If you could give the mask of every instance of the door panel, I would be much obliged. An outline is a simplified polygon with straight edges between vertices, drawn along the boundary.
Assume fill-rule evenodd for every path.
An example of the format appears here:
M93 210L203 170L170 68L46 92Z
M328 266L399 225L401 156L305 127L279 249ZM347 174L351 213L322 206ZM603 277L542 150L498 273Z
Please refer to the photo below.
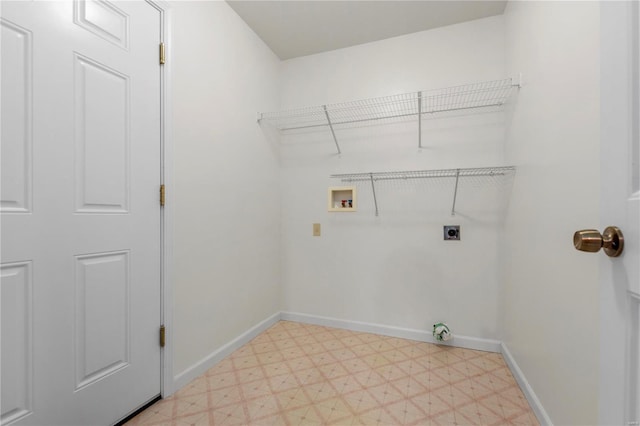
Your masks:
M146 1L63 1L44 2L0 1L2 24L2 199L1 244L2 288L2 424L37 425L104 425L114 423L160 393L160 351L157 335L160 323L160 208L157 195L161 177L160 68L158 57L160 13ZM19 324L6 334L17 346L5 344L5 324ZM5 310L5 301L18 300ZM11 380L5 381L6 371L12 371Z
M76 357L76 390L83 388L129 365L130 341L129 301L130 287L129 264L129 251L102 253L76 257Z
M129 16L112 3L101 1L79 1L74 4L74 21L75 23L105 40L125 49L129 48Z
M76 165L76 196L78 213L127 213L129 201L130 103L129 77L80 55L76 54L74 58L75 97L74 101L75 117Z
M31 147L32 100L31 96L32 78L32 37L29 31L3 19L0 19L2 47L2 62L1 75L3 76L1 90L3 98L12 99L12 108L2 108L2 127L1 131L2 149L1 167L2 171L0 212L30 213L31 199L31 170L32 166Z
M2 265L0 276L1 284L2 334L1 368L2 372L2 411L0 419L4 424L30 414L32 408L32 357L33 353L32 336L32 298L31 265L30 261Z

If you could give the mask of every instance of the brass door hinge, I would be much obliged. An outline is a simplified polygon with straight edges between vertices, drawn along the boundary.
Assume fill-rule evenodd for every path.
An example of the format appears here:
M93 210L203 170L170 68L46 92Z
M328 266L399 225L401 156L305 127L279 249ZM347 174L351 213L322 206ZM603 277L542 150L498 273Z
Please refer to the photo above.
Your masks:
M160 206L165 206L165 186L163 183L160 187Z
M161 65L165 64L165 47L164 43L161 42L159 46L159 62Z
M160 326L159 339L160 347L164 348L165 346L165 326L163 325Z

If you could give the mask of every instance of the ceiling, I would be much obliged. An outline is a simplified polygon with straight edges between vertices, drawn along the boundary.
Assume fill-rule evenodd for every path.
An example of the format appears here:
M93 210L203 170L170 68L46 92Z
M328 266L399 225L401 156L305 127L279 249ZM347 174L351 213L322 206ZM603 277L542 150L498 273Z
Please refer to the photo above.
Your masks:
M416 0L412 1L396 0L353 0L345 1L317 0L281 1L259 0L227 0L227 2L280 59L284 60L375 41L406 34L501 14L504 12L507 0L472 0L468 1L450 0Z

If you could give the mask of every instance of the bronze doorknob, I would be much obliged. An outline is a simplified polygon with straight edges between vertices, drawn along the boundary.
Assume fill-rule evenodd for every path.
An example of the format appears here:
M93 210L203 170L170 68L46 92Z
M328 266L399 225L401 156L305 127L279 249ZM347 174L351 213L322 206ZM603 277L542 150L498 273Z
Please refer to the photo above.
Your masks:
M573 237L574 245L577 250L588 252L598 252L602 247L606 254L611 257L617 257L622 253L624 246L624 238L620 229L614 226L610 226L606 228L602 234L597 230L592 229L582 230L575 232Z

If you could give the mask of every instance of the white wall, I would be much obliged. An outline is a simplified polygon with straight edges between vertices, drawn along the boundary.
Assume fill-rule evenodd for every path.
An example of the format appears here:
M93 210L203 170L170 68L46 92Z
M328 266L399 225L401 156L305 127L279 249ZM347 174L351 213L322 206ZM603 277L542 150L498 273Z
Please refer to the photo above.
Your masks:
M256 122L256 111L277 109L277 79L279 60L225 2L172 2L173 24L172 66L173 70L173 104L175 165L173 195L175 217L174 314L174 373L178 375L251 327L280 310L280 206L277 155L271 146L266 143Z
M599 150L599 8L598 2L510 2L505 13L508 72L523 72L525 85L520 92L515 109L507 145L506 159L518 167L506 223L502 264L505 268L505 291L504 340L554 424L597 424L598 354L598 319L599 255L577 252L572 245L572 234L579 229L597 227L599 223L600 175Z
M286 135L282 138L281 177L282 201L282 264L284 309L294 312L425 330L429 330L434 322L446 320L457 334L496 339L499 307L498 261L497 256L498 232L504 211L504 186L494 183L462 182L458 198L458 216L450 217L454 180L413 181L378 184L377 192L381 215L375 218L370 184L358 184L359 210L354 213L327 213L326 187L342 183L327 177L333 173L398 170L410 170L503 165L504 114L488 114L479 116L425 121L424 150L417 150L417 123L367 126L336 130L343 154L338 157L329 130ZM296 59L283 62L280 84L282 109L352 100L504 78L504 18L499 16ZM462 242L443 242L442 225L457 224L462 225ZM322 223L322 237L312 237L313 222Z

